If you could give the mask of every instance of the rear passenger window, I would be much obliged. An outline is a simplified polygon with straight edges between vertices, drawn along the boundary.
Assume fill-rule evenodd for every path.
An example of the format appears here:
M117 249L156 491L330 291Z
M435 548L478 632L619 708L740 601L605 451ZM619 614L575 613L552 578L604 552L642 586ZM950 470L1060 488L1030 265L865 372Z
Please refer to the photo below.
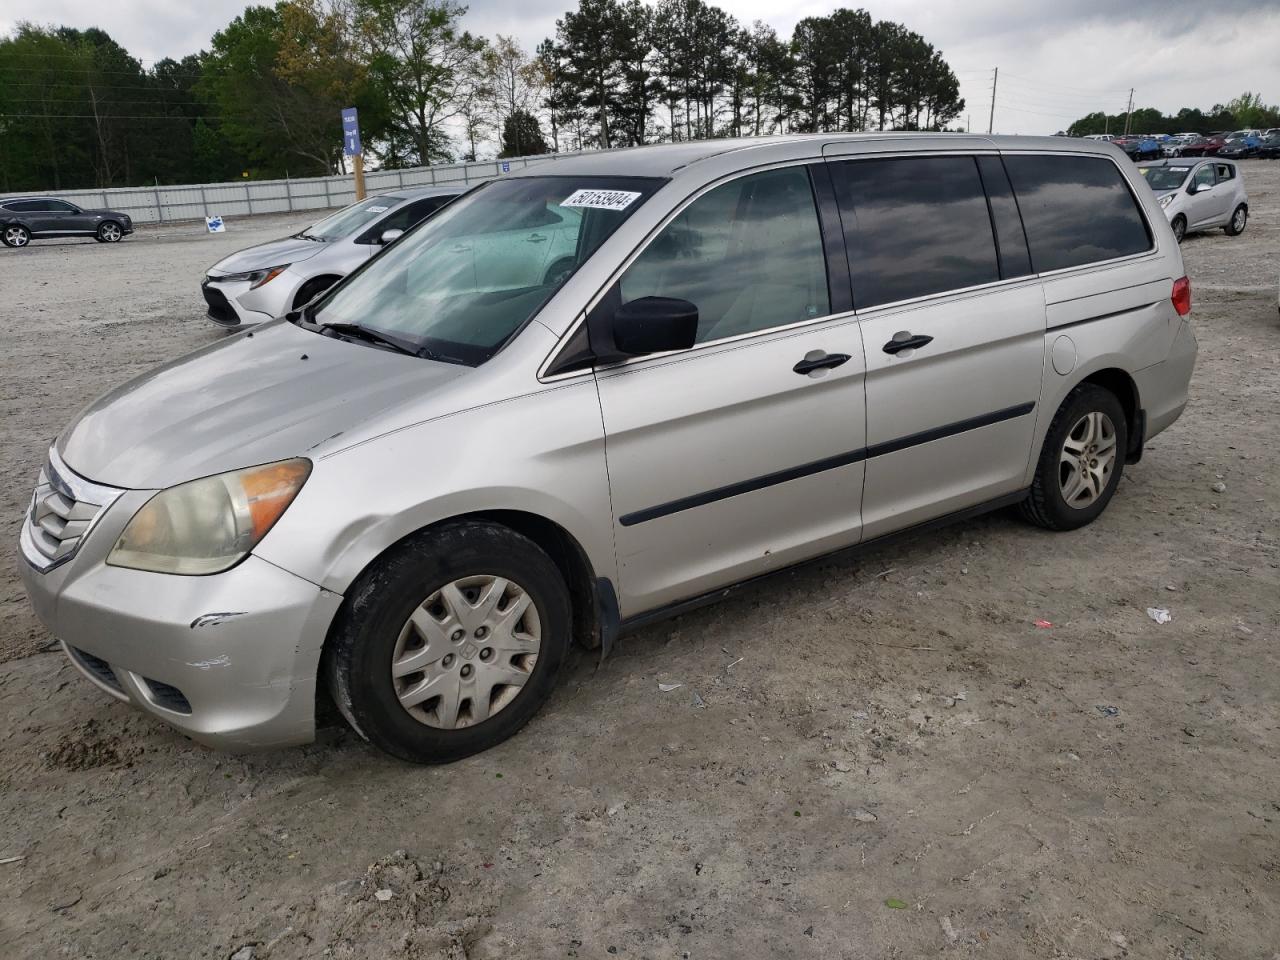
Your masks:
M1235 174L1235 170L1233 166L1229 164L1217 164L1216 169L1218 182L1223 182L1234 178Z
M699 309L698 343L764 330L830 314L825 261L814 198L807 171L802 167L789 167L747 176L716 187L699 197L674 218L625 271L619 283L622 303L649 296L674 297L692 302Z
M1152 239L1136 201L1116 164L1107 158L1057 155L1008 155L1004 159L1026 229L1033 265L1037 272L1048 272L1145 252L1152 248Z
M990 214L974 157L921 157L847 161L832 166L852 275L854 302L857 309L998 281L999 268Z

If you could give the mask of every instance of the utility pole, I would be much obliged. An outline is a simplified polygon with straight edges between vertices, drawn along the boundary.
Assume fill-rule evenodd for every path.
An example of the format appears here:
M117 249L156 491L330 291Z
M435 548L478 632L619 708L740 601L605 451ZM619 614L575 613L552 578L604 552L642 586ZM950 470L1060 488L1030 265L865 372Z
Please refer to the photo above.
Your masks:
M1131 87L1129 94L1128 107L1127 105L1124 133L1127 136L1130 132L1130 122L1132 110L1134 89Z
M998 76L998 66L994 70L989 122L988 135L993 134L994 114Z

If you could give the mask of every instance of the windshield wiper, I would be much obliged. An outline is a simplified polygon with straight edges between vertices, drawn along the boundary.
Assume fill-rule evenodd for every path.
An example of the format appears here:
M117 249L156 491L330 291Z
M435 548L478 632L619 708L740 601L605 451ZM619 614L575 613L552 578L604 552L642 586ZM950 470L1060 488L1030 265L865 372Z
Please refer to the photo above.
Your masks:
M386 346L404 354L431 359L437 359L416 342L352 323L324 323L319 325L320 332L331 331L336 334L374 344Z
M316 242L326 242L324 238L315 236L304 231L294 236L298 238Z

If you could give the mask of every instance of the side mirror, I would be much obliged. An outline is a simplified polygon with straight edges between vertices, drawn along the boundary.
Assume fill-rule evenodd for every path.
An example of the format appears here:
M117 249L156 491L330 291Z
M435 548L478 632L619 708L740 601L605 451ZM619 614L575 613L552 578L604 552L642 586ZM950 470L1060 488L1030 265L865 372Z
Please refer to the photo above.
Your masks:
M680 299L650 296L638 299L624 304L615 311L613 321L613 340L618 350L630 357L691 348L696 341L698 324L698 309L693 303Z
M385 246L403 235L404 231L400 229L393 229L384 230L379 239L380 244Z

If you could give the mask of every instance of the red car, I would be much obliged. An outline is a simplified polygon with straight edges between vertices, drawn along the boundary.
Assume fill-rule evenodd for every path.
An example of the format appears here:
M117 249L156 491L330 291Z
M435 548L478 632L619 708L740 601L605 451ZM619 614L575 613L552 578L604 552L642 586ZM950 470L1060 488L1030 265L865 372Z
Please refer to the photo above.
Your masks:
M1185 157L1204 156L1213 156L1218 154L1226 142L1226 137L1216 136L1203 137L1195 141L1185 144L1181 148L1181 155Z

